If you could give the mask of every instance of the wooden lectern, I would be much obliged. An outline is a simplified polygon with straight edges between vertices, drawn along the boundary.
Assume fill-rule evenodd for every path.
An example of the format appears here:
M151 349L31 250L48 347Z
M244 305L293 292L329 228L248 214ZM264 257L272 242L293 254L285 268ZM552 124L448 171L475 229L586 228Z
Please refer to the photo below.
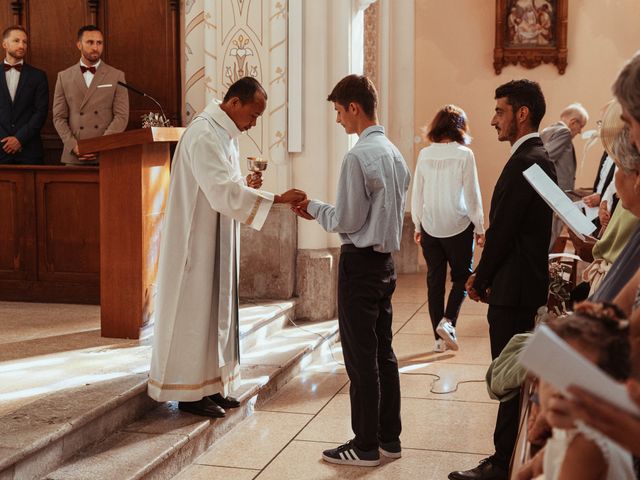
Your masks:
M139 339L141 329L149 320L153 313L160 238L169 185L170 143L178 141L185 128L161 128L153 127L78 141L79 154L98 153L100 162L99 172L100 212L100 282L101 334L105 337Z

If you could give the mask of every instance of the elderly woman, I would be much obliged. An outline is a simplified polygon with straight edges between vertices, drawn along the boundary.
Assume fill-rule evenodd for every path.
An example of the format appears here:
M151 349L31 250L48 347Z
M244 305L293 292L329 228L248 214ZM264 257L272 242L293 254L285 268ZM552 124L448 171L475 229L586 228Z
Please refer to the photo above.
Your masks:
M458 350L455 328L458 315L466 293L465 283L471 273L474 239L482 244L484 238L483 211L474 155L471 149L466 146L470 141L465 111L454 105L446 105L437 112L430 125L427 137L433 143L420 151L413 181L412 204L412 218L415 225L415 242L421 246L428 270L427 275L428 306L435 339L435 352L443 352L448 348ZM444 302L447 265L451 268L452 285L445 310Z

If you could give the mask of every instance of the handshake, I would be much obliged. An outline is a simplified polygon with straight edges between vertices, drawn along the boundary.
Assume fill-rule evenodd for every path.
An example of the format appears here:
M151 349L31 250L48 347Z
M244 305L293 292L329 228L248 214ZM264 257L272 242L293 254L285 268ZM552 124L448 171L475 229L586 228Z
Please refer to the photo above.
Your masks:
M275 195L274 203L285 203L289 204L291 209L294 213L302 218L309 220L315 218L308 213L307 208L310 200L307 197L306 192L296 189L291 189L279 195Z

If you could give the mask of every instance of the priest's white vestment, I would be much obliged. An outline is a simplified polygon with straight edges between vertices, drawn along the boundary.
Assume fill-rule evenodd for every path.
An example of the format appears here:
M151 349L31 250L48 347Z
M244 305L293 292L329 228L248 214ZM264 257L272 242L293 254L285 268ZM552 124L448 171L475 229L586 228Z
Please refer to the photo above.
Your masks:
M157 401L197 401L205 396L220 392L225 396L236 387L239 379L238 303L239 221L260 230L273 203L273 194L248 187L241 171L237 138L241 133L231 118L221 109L219 101L214 101L195 117L182 136L173 159L166 216L161 239L152 359L148 388L149 396Z

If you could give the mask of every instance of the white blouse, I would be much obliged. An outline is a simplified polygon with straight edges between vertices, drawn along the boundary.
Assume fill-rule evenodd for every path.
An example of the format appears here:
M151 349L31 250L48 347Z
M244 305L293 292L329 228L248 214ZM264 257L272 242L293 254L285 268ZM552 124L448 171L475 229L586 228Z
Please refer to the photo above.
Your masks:
M471 149L456 142L450 143L434 143L421 150L417 162L412 193L412 216L416 232L420 232L421 225L429 235L440 238L452 237L464 231L472 221L475 233L484 234L484 219L482 203L474 155Z

